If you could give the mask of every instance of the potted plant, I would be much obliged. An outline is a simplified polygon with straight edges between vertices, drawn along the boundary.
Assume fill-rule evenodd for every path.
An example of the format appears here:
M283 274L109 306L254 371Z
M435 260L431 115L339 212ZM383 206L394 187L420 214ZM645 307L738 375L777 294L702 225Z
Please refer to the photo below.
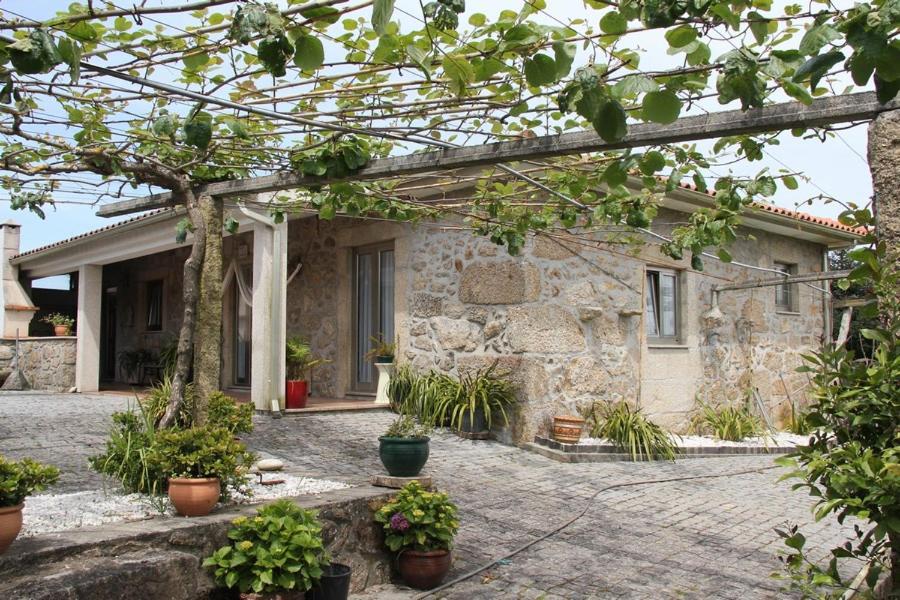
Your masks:
M373 360L377 364L393 364L397 345L396 342L387 342L381 332L377 336L370 336L371 348L365 355L367 360Z
M0 456L0 554L6 551L20 532L22 525L22 511L24 504L24 499L35 492L41 491L58 480L59 470L52 466L46 466L27 458L20 461L13 461Z
M289 409L305 408L308 398L308 378L311 370L316 366L330 362L313 354L309 344L306 340L299 336L287 339L286 350L286 357L287 377L285 395L285 407Z
M150 464L168 477L168 495L177 513L183 516L204 516L210 512L220 497L227 497L230 489L238 488L246 484L246 473L256 458L243 444L235 440L232 432L223 427L204 426L185 429L172 429L157 431L155 440L151 450Z
M414 418L408 415L401 415L389 426L384 435L379 437L379 455L382 462L389 474L396 477L414 477L419 475L429 456L430 428L424 425L420 425Z
M67 336L71 335L72 329L76 321L71 317L58 313L51 313L43 318L42 321L51 325L54 327L54 332L56 336Z
M446 423L457 432L476 433L489 431L496 419L502 418L503 425L508 424L507 408L516 402L515 390L512 383L497 373L498 362L494 361L489 367L465 372L461 376L458 384L452 392L439 395L435 412L436 418L435 422Z
M304 592L311 589L320 579L329 561L322 538L322 528L314 511L301 508L289 500L283 499L258 510L257 516L250 518L241 516L234 520L228 534L230 543L220 548L204 561L203 566L213 569L214 580L220 585L240 592L241 598L264 600L295 600L304 598ZM347 568L346 583L349 592L349 568Z
M451 563L452 541L458 530L457 509L445 493L428 491L415 481L404 486L392 500L376 511L375 520L383 525L386 546L393 552L398 552L398 566L403 581L411 587L419 589L431 589L439 585L445 578Z

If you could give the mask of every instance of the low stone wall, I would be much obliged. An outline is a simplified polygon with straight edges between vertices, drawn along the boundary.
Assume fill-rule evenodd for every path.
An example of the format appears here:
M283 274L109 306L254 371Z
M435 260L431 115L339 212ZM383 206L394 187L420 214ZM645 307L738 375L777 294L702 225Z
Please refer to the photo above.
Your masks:
M201 518L157 518L140 522L111 524L101 528L76 530L17 540L0 559L0 598L16 598L22 600L48 600L62 598L77 598L81 600L101 600L141 598L164 598L168 600L195 600L229 597L225 591L216 589L208 571L201 566L203 559L227 541L227 532L233 519L240 515L253 516L259 505L223 511ZM293 499L299 506L318 509L326 546L334 561L352 566L351 592L389 582L391 561L384 549L381 529L373 521L373 512L391 495L381 488L364 486Z
M19 339L20 366L32 389L59 392L69 391L75 384L76 339L73 335L59 337L40 337ZM0 338L0 380L4 380L15 365L16 339Z

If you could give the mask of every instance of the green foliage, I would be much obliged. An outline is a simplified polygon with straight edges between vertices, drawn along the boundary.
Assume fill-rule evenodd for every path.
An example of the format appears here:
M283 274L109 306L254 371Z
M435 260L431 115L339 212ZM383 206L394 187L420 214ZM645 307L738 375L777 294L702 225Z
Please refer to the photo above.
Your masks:
M254 407L252 403L245 402L241 403L219 391L210 396L207 408L207 422L210 426L223 428L235 435L253 432L252 418Z
M299 336L295 336L287 340L286 347L286 356L287 376L289 380L304 380L309 374L310 370L316 366L330 362L329 360L319 358L313 353L309 344L305 339Z
M202 563L204 567L212 569L217 584L246 593L266 594L292 590L303 591L311 589L322 576L323 568L329 564L322 537L322 528L315 511L301 508L288 499L282 499L260 509L255 517L239 517L233 521L227 537L232 541L217 550Z
M423 438L428 436L431 431L431 426L424 424L419 424L414 417L407 415L401 415L391 423L384 434L385 437L398 438Z
M394 498L375 512L375 521L383 525L386 546L394 553L405 549L421 551L448 550L452 548L452 542L458 530L457 507L449 499L446 493L426 491L418 482L413 481L402 488Z
M36 74L49 72L57 65L62 62L62 58L51 35L45 29L37 29L29 32L28 36L19 39L5 48L9 59L13 67L19 72L25 74Z
M0 507L10 507L20 505L27 496L43 490L57 482L60 470L53 466L47 466L27 458L17 461L10 460L0 455Z
M360 137L352 136L347 136L314 151L294 153L291 157L291 164L304 175L332 179L343 178L365 166L371 158L370 145Z
M380 357L389 357L394 358L397 346L396 342L390 341L385 339L383 334L380 333L376 336L370 336L371 349L364 355L368 361Z
M749 403L745 401L740 406L726 405L714 406L700 402L695 415L691 418L691 428L695 433L712 435L717 439L737 442L752 437L757 437L764 434L765 428L760 418L751 412Z
M896 256L889 255L885 244L868 237L870 245L855 249L849 254L858 263L849 276L850 282L871 284L876 300L861 310L865 316L878 315L878 325L862 332L874 345L869 357L857 357L850 349L829 347L806 358L808 364L799 369L812 375L812 401L806 418L815 429L808 444L778 462L792 470L783 477L802 479L793 487L805 489L817 500L814 512L817 521L834 513L840 523L850 516L868 524L851 540L832 551L832 560L826 568L817 565L805 554L797 531L783 536L790 550L785 562L794 588L847 589L849 583L841 579L836 563L843 558L860 560L870 564L869 588L886 566L886 555L890 549L897 558L900 541L900 384L900 272ZM840 221L853 225L873 226L874 219L867 210L852 210L841 214ZM900 582L900 568L893 564L893 581Z
M242 489L247 483L246 473L256 457L240 442L236 441L231 431L221 427L204 426L187 429L170 429L157 431L147 459L151 469L168 477L207 478L216 477L220 479L223 498L227 498L231 489Z
M410 364L406 363L396 366L390 378L387 393L390 403L392 411L399 413L407 413L405 407L412 405L412 399L411 395L418 377Z
M791 402L790 409L791 409L788 422L786 426L788 432L798 435L808 435L812 433L814 429L810 423L808 415L805 411L799 410Z
M60 313L51 313L40 320L54 326L64 326L69 328L73 327L75 323L75 319L67 315L64 315Z
M139 401L141 410L148 415L154 424L159 423L165 413L172 394L173 378L168 375L164 375L162 380L149 389L146 396ZM186 428L192 426L193 420L193 414L196 402L196 392L193 384L189 383L184 386L183 399L172 426Z
M467 419L470 424L475 424L477 412L483 413L486 427L490 430L495 420L501 417L503 426L508 424L507 409L516 403L515 388L507 378L509 374L497 372L498 361L494 361L490 366L480 369L463 371L456 386L447 385L447 392L436 395L432 421L436 424L447 424L452 429L460 431Z
M150 459L150 454L156 438L155 420L147 412L131 409L125 412L112 413L112 425L104 452L88 459L90 465L93 470L116 480L121 484L125 492L148 494L153 496L161 494L165 491L167 474L161 471L159 465Z
M643 415L640 408L634 409L625 400L613 403L595 402L581 410L591 437L604 438L611 442L618 448L630 454L632 460L654 460L659 459L674 460L679 451L671 435Z

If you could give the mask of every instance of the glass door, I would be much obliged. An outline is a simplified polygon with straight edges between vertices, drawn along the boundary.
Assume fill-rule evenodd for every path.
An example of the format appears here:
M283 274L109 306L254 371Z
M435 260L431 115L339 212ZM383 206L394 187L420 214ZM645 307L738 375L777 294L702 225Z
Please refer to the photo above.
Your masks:
M377 383L377 373L374 367L374 357L368 356L373 346L373 339L383 339L387 342L393 342L395 337L394 320L394 252L392 244L388 244L357 249L354 253L353 261L354 315L353 340L353 391L370 393L375 391Z
M236 277L232 284L234 314L233 330L232 375L233 385L244 387L249 386L251 382L251 325L252 321L251 308L243 299L237 278L241 277L242 282L252 282L252 265L248 264L239 266L240 273L236 273ZM249 292L249 285L244 287Z

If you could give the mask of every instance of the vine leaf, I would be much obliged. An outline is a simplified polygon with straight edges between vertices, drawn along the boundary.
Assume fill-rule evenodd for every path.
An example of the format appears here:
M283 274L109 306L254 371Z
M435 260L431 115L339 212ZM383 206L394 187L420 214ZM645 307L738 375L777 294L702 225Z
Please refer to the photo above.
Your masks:
M662 90L647 93L644 97L642 111L644 119L663 124L668 124L674 122L680 114L682 103L672 91Z
M310 71L318 69L324 62L324 48L322 42L317 37L310 35L302 35L295 41L295 51L293 59L294 65L306 71Z
M621 104L615 100L607 100L598 109L595 117L592 123L598 134L607 142L616 142L624 138L627 132L627 116Z
M831 51L811 58L799 67L792 78L794 82L801 82L809 78L811 91L815 90L818 83L831 67L845 59L843 53L839 51Z
M557 77L557 66L555 61L550 57L544 54L537 54L533 57L525 61L524 72L528 84L535 87L550 84L556 81Z
M374 0L372 16L372 24L376 33L380 36L385 34L393 12L395 0Z

